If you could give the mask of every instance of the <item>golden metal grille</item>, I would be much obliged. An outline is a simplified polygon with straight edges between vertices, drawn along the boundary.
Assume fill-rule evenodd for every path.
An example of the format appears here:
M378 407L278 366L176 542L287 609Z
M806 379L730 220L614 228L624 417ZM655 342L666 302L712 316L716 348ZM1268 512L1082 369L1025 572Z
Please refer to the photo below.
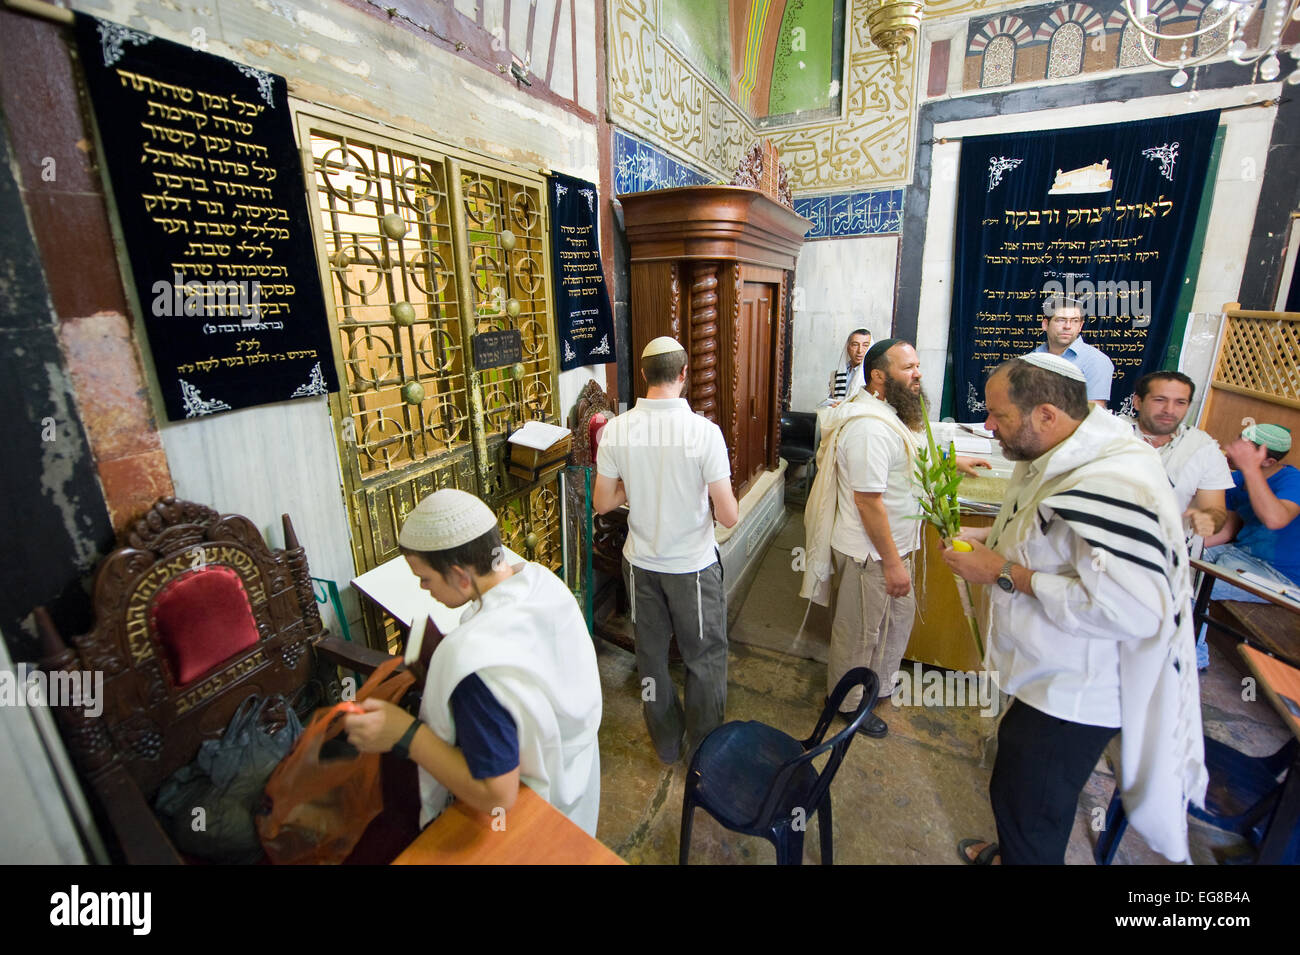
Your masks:
M1240 393L1259 397L1300 408L1300 316L1281 314L1229 312L1214 380L1216 386Z
M336 326L361 477L368 478L465 446L470 440L465 361L445 169L440 161L339 134L312 130L311 149L315 161L316 189L336 310Z
M548 319L549 292L543 193L536 188L478 170L461 169L460 184L469 247L468 259L476 332L513 329L520 331L523 348L522 372L516 368L497 368L480 374L486 436L501 434L529 419L553 419L556 413L553 382L555 373Z
M504 545L520 555L533 554L532 559L558 572L562 561L561 530L558 475L552 475L547 482L535 486L525 493L504 502L498 512Z
M563 553L557 478L531 485L508 475L505 434L530 418L558 422L557 379L550 287L545 179L429 144L395 140L364 121L343 123L299 111L299 141L313 191L318 265L328 284L340 393L331 397L358 574L398 556L397 533L408 512L426 495L449 485L480 495L500 518L504 541L517 553L561 571ZM478 371L473 366L472 337L482 331L518 329L523 360L511 367ZM370 644L395 649L395 624L363 600Z

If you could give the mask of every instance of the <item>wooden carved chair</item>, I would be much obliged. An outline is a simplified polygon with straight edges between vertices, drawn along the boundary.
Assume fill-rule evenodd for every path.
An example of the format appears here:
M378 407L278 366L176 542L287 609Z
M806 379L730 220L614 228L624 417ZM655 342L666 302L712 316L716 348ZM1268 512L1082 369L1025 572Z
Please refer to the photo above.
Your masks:
M222 515L197 503L162 498L122 536L121 546L106 557L96 573L93 590L95 622L90 632L65 642L42 607L35 612L43 643L42 668L52 675L62 670L103 673L102 713L92 717L82 708L60 707L55 709L71 756L120 845L125 862L150 864L183 862L151 808L157 789L172 773L193 760L203 740L220 736L240 703L253 694L285 694L302 714L339 699L337 669L313 650L323 633L307 562L288 515L283 516L286 550L271 550L251 521L240 515ZM345 657L353 645L338 640Z

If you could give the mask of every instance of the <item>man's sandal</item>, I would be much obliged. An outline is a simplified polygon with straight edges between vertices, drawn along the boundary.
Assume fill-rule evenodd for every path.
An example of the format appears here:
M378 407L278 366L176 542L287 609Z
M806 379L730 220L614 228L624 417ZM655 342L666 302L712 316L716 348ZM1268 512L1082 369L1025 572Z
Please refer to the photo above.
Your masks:
M962 862L968 865L978 865L985 866L993 864L993 860L999 853L999 846L995 843L990 843L973 858L969 856L966 850L970 847L984 843L986 840L976 839L965 839L958 843L957 850Z

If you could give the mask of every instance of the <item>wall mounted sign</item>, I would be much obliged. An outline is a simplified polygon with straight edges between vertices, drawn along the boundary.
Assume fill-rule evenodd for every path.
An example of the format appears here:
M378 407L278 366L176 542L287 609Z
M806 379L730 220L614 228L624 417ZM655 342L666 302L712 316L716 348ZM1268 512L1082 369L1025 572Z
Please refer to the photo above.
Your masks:
M614 362L614 328L608 293L604 283L597 237L596 188L592 183L554 172L548 182L552 236L557 329L561 342L561 369L566 370L588 365Z
M1218 121L1217 110L1137 122L963 139L961 152L950 348L953 364L952 412L961 421L978 419L984 414L983 385L988 373L1002 361L1035 350L1043 341L1043 301L1054 294L1077 300L1085 314L1081 339L1102 351L1115 365L1109 407L1126 411L1137 377L1163 367Z
M479 333L472 336L472 348L475 369L481 371L514 364L523 360L522 337L521 332L516 329L501 330Z
M177 420L338 390L326 313L314 256L299 155L293 137L284 78L89 16L76 16L77 41L153 358L169 420Z

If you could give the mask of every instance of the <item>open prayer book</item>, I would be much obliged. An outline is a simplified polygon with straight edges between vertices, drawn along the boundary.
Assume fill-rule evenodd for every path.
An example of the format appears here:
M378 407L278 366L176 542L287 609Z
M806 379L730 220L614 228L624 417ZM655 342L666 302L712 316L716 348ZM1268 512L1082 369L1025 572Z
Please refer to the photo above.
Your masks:
M404 557L400 555L351 580L352 584L410 630L405 653L405 660L409 665L419 659L427 621L431 618L440 632L448 633L459 625L464 608L449 608L434 598L420 587L419 580L411 570ZM503 554L508 566L524 563L525 559L508 548L503 548Z

